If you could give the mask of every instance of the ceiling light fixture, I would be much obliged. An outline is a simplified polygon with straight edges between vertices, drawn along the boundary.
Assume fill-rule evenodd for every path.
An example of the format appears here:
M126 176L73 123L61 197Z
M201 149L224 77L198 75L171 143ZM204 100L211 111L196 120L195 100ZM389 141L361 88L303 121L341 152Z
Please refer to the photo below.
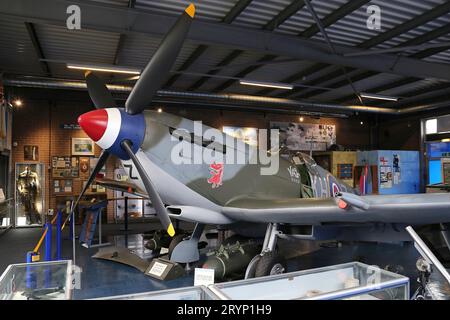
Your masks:
M304 117L301 116L299 119L301 123L302 122L304 121Z
M272 88L279 89L293 90L293 85L278 83L262 82L250 80L239 80L239 83L242 85L247 85Z
M15 101L13 102L15 106L20 107L23 105L22 101L19 99L15 99L17 100L13 100Z
M368 93L361 92L360 95L363 98L374 99L381 100L394 101L398 101L399 99L398 97L394 97L390 96L376 94Z
M122 67L114 66L102 66L98 65L78 64L66 64L67 68L70 69L85 70L92 71L105 72L114 73L129 74L138 75L141 73L140 70Z
M159 114L160 113L163 111L162 108L158 108L157 110Z

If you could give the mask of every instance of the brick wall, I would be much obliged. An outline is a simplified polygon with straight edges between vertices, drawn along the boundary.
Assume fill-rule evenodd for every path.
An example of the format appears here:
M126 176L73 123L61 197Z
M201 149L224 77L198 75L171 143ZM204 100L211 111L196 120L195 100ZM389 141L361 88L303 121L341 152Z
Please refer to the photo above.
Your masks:
M26 100L27 102L20 108L14 110L14 120L12 141L18 144L12 147L12 164L24 161L24 145L37 145L39 148L39 162L45 164L45 203L43 212L50 208L56 209L56 196L53 192L53 180L51 176L51 160L53 156L71 156L71 141L72 137L87 137L82 130L68 130L60 128L62 124L76 124L78 115L90 110L89 104L84 104L65 102L56 103L48 101L38 100ZM107 164L107 178L113 178L113 171L117 164L115 158L111 157ZM73 195L78 195L82 187L82 179L78 178L73 178ZM107 217L109 222L113 221L113 203L109 203L107 210ZM98 157L101 151L96 145L95 148L95 156ZM114 192L108 191L107 196L112 197Z

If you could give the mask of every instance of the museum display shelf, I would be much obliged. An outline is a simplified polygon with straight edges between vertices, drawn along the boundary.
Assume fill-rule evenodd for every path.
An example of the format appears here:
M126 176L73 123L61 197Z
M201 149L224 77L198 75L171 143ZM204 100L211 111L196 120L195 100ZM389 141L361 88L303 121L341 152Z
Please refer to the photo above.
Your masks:
M72 264L71 260L62 260L58 261L13 264L9 265L0 278L0 300L70 300L72 296Z

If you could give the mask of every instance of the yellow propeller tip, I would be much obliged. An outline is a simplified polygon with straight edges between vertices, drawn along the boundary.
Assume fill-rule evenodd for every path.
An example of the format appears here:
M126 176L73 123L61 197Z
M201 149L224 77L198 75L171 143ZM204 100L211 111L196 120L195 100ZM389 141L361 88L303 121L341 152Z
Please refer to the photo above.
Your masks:
M172 237L175 235L175 231L172 222L167 229L167 233Z
M194 18L195 12L195 5L192 3L186 8L185 12L192 18Z
M86 76L84 77L86 77L93 72L89 71L91 70L87 70L84 75Z

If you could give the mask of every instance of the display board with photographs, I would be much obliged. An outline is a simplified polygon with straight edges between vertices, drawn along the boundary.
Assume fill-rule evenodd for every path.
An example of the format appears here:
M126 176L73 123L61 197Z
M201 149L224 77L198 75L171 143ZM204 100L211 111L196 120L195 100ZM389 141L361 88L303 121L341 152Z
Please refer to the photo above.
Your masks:
M77 157L66 157L68 156L63 157L54 156L52 159L52 178L77 178L79 175L79 162Z
M89 158L90 170L91 173L94 169L97 163L99 158ZM106 163L101 169L99 172L100 175L106 176Z
M73 180L65 179L54 179L53 182L53 191L55 194L62 193L72 193L73 191Z
M135 195L124 192L118 191L114 192L116 200L115 203L115 215L116 221L120 221L124 219L125 208L125 204L124 197L128 197L128 214L129 218L136 218L151 217L157 214L156 213L150 201L146 199L142 199ZM114 179L117 181L128 181L128 176L124 169L122 168L114 170Z
M231 136L242 140L246 143L253 146L257 146L258 144L258 130L257 128L249 127L241 127L227 126L223 126L223 132Z
M86 192L87 194L100 193L104 193L106 192L106 188L103 186L97 184L96 185L94 181L89 187ZM82 181L82 184L83 188L84 188L87 182L87 179L86 181Z
M315 124L311 124L287 122L270 122L270 129L279 129L279 140L280 148L295 151L326 151L331 145L336 144L336 130L335 125Z

